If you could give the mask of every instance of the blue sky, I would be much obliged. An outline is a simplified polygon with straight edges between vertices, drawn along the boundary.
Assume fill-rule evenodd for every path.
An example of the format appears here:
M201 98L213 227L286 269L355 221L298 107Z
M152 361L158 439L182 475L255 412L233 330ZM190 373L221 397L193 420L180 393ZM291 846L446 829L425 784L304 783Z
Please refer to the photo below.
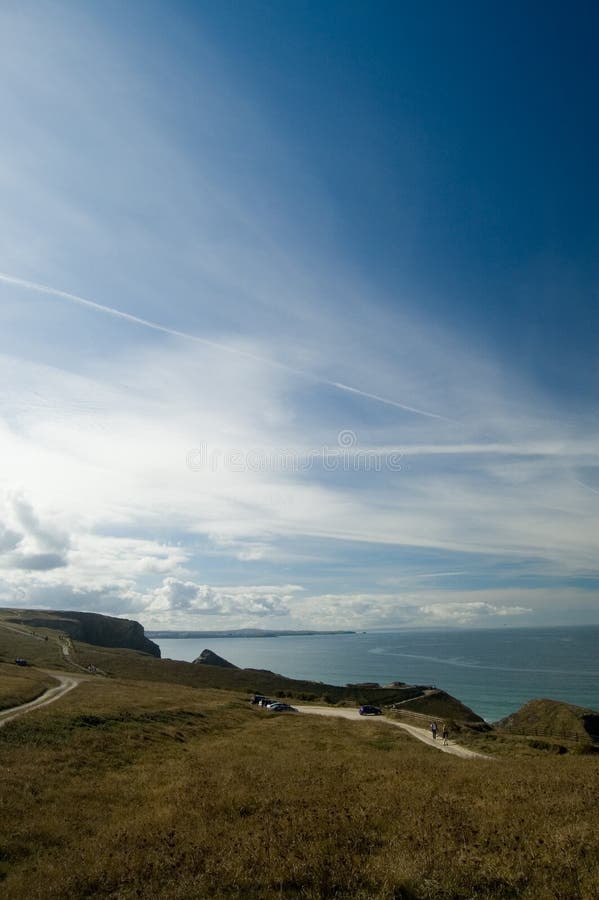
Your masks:
M595 4L518 4L248 3L4 3L0 12L0 198L0 447L0 604L85 609L136 617L149 627L212 628L226 626L301 627L487 626L599 622L598 220L597 13Z

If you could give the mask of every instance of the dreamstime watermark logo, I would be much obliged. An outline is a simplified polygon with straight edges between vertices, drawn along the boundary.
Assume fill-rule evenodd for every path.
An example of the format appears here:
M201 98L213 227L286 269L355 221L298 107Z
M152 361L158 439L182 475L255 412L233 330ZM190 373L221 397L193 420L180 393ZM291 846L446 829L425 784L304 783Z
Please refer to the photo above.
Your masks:
M399 472L402 468L402 453L394 449L359 448L357 434L348 428L338 432L336 446L324 446L316 450L264 449L253 449L245 450L210 447L206 442L201 442L198 447L191 448L186 455L186 465L191 471L212 472L224 471L237 473L250 472L307 472L311 471L338 472Z

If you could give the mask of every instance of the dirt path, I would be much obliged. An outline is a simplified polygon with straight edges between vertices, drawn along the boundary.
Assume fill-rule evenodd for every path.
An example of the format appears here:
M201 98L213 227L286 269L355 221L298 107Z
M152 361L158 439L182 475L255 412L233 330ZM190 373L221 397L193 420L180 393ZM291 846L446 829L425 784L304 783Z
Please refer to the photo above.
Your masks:
M8 722L33 710L49 704L59 699L67 693L72 690L80 683L80 679L75 676L63 675L52 672L52 677L56 679L59 683L54 687L48 689L37 698L29 702L0 712L0 728Z
M20 635L44 642L49 640L56 645L64 660L72 667L86 673L91 671L73 660L73 642L69 636L58 632L54 635L48 636L36 634L32 631L28 631L2 621L0 621L0 627ZM95 674L102 674L98 669Z
M63 657L67 663L80 671L88 673L90 670L83 666L73 660L71 652L74 648L71 638L65 635L61 635L57 638Z
M0 621L0 627L15 633L40 641L44 641L46 639L44 637L35 633L31 631L27 631L23 629L7 623L3 621Z
M446 746L440 736L433 740L431 733L426 729L404 723L381 716L361 717L358 710L352 709L311 706L300 706L296 708L301 712L349 719L353 721L372 721L400 728L422 742L438 750L464 758L480 758L489 759L485 755L460 746L450 740Z

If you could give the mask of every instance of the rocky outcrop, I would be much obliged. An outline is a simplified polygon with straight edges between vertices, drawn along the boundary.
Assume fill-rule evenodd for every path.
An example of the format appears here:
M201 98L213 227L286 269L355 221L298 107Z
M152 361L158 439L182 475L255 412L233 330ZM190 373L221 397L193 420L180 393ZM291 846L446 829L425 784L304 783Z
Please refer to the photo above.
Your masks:
M33 627L47 628L62 631L74 640L98 646L137 650L160 658L160 649L157 644L145 637L143 626L136 621L87 612L69 611L23 611L19 617L9 621L28 624Z
M194 660L194 664L203 665L214 666L231 669L236 669L240 668L236 666L207 648L202 651L199 657Z

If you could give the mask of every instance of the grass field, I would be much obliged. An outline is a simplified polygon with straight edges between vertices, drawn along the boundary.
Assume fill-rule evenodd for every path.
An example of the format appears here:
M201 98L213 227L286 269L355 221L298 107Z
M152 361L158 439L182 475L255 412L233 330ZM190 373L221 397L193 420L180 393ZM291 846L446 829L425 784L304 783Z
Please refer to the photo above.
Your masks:
M461 760L422 745L396 729L372 720L358 723L302 715L280 717L248 706L244 694L175 685L91 678L60 701L0 728L0 805L0 893L10 898L148 897L173 898L370 898L547 898L595 900L599 893L599 837L596 821L596 788L599 776L598 757L542 753L491 760Z
M56 685L56 680L36 669L23 669L10 665L0 663L0 710L5 709L28 702L38 697L49 687Z
M13 662L16 657L22 657L32 661L38 666L51 667L60 667L63 663L63 659L56 633L45 640L45 636L38 630L20 628L16 630L17 626L7 627L0 615L0 661Z

